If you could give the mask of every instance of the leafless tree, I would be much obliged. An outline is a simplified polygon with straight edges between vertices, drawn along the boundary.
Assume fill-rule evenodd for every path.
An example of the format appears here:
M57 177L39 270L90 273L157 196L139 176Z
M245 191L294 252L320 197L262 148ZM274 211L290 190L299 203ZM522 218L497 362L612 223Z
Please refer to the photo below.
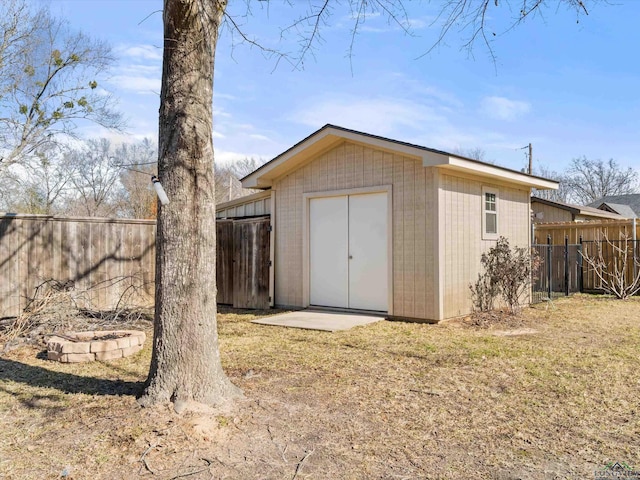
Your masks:
M468 148L467 149L458 147L453 150L452 153L459 155L463 157L481 161L485 163L496 163L492 160L487 160L486 155L486 151L480 147Z
M196 404L216 405L239 394L222 370L218 345L215 294L215 182L213 170L212 102L215 52L223 19L232 33L241 41L279 59L288 57L276 49L266 47L244 30L240 20L227 13L227 0L165 0L163 12L164 32L163 67L159 130L159 175L170 200L169 204L161 206L158 214L156 298L154 341L150 371L140 403L146 405L173 401L177 412ZM490 46L486 29L490 11L509 1L483 0L451 0L443 2L440 40L457 27L472 33L467 46L481 38ZM283 32L294 32L300 36L299 55L287 59L297 68L318 42L321 28L329 23L337 0L322 0L305 3L305 12L293 24L283 28ZM380 13L406 31L410 29L402 0L347 0L353 18L352 39L356 36L363 21L370 13ZM554 2L539 0L518 0L514 25L552 3L566 5L581 13L586 12L585 0L561 0ZM300 2L290 2L293 9Z
M553 180L558 181L560 187L556 190L541 190L533 189L532 195L538 198L559 202L563 202L565 203L570 202L570 195L569 186L566 179L566 174L557 172L542 165L534 167L534 175Z
M573 202L583 205L591 203L605 196L612 195L620 195L638 192L638 173L632 168L623 169L613 158L607 161L599 160L592 160L585 157L581 157L572 160L565 176L565 180L569 197Z
M638 244L623 233L617 241L609 239L605 233L601 239L597 239L594 243L594 249L585 250L582 255L589 271L593 271L598 279L600 287L607 293L624 300L640 292L640 262L636 252Z
M103 138L86 140L81 147L73 149L67 154L69 163L73 166L75 173L71 180L73 188L74 198L67 203L66 213L73 215L111 217L117 215L117 206L116 195L118 191L121 168L115 165L112 160L113 152L110 141Z
M62 213L64 205L72 192L72 180L75 174L75 168L64 153L64 148L53 144L20 162L22 163L13 165L8 169L3 177L4 187L9 194L4 199L6 209L13 212L37 214L47 214Z
M83 216L110 216L134 218L155 218L157 210L155 193L150 178L157 173L157 148L154 142L147 139L134 143L124 143L114 147L105 139L91 139L69 148L54 144L47 145L46 153L40 152L10 166L0 178L0 209L17 213L56 214Z
M240 180L245 176L254 171L264 163L254 158L246 158L227 164L214 164L215 179L216 203L224 202L257 192L255 190L243 188Z
M53 18L45 8L35 9L25 0L0 0L0 74L0 168L5 168L43 150L46 145L55 141L58 135L72 136L78 119L88 120L110 128L121 128L123 124L121 116L113 108L113 99L109 93L98 88L98 82L113 62L109 46L84 34L72 32L65 21Z
M136 218L151 219L157 216L157 198L151 182L151 176L157 174L157 144L148 138L136 143L123 143L115 149L112 159L112 165L121 168L120 175L121 193L117 202L118 216L130 218Z

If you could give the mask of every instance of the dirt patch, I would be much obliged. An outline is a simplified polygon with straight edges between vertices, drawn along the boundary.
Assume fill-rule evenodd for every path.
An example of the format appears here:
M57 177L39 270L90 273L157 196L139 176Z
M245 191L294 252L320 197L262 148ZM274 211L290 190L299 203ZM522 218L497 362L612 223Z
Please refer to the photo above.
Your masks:
M538 331L534 329L530 328L518 328L520 329L508 330L496 330L491 333L496 336L502 336L504 337L509 336L532 335L537 333Z
M640 330L640 301L602 301L586 295L555 302L554 309L533 308L523 311L523 327L538 330L536 334L496 336L495 331L517 330L511 327L471 328L461 324L425 325L388 321L335 333L265 327L248 322L260 313L229 313L218 316L222 361L233 382L244 390L245 398L211 415L176 415L169 406L142 410L135 401L149 366L151 341L139 354L110 363L60 364L37 358L40 349L30 345L8 353L0 362L0 477L11 479L67 478L80 479L184 478L191 479L317 479L470 478L541 478L590 478L609 461L621 461L637 468L640 464L640 424L637 419Z
M522 328L526 326L529 319L529 317L522 311L516 314L509 313L508 311L498 310L485 312L476 312L468 316L461 318L459 324L469 328L489 329L492 328L512 328L510 329Z

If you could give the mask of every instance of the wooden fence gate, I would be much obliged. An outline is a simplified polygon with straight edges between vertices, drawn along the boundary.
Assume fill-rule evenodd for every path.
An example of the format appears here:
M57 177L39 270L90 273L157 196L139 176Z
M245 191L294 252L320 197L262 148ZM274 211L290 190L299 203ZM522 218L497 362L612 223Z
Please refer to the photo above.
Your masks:
M269 288L270 246L270 218L251 218L234 220L217 220L216 232L217 238L216 279L218 291L217 296L217 303L231 305L235 308L266 309L270 307Z

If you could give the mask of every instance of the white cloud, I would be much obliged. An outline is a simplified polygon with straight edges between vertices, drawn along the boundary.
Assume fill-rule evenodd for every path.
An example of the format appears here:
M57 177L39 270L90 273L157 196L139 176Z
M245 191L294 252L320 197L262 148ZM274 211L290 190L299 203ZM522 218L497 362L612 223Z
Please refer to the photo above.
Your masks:
M491 118L508 121L514 120L519 117L528 113L531 109L531 105L527 102L516 100L511 100L505 97L493 96L485 97L481 102L481 111L486 115Z
M121 90L131 92L138 94L154 94L159 95L161 86L161 69L159 65L130 64L122 66L114 70L114 75L109 79L109 83Z
M360 16L366 19L370 19L382 17L381 16L380 12L365 12L361 13L357 11L354 11L349 14L342 16L339 21L344 21L349 22L354 21Z
M324 99L319 99L291 115L290 120L317 128L328 123L336 123L344 127L385 136L396 136L405 139L407 135L397 135L397 133L407 129L419 130L424 129L430 124L447 121L431 107L407 100L395 98L384 98L364 99L359 96L332 97Z
M424 17L422 18L409 18L407 21L409 29L414 30L423 29L431 26L436 19L436 17Z
M273 141L270 138L264 135L260 134L250 134L249 137L253 139L270 142L271 141Z
M242 160L246 158L254 158L260 161L266 161L271 159L272 157L257 153L232 151L223 150L219 149L215 149L214 154L215 163L220 164L232 164L237 161Z
M223 93L219 93L215 91L214 92L214 101L217 99L235 100L238 98L234 95Z
M147 60L158 61L162 59L162 49L159 48L152 45L144 44L138 45L120 45L115 50L121 56Z
M159 94L161 85L160 79L143 76L116 75L110 79L110 82L116 84L120 89L132 91L138 94Z
M432 24L435 18L426 16L419 18L413 18L407 17L401 13L397 14L394 19L379 12L367 12L363 13L357 12L353 12L352 14L342 17L337 26L352 29L356 26L356 20L359 18L358 32L379 33L395 32L405 30L413 31L425 28Z
M288 120L318 128L327 123L331 123L356 130L387 137L449 152L458 149L481 148L487 150L488 158L494 159L500 164L504 164L504 151L511 150L512 140L502 132L480 126L471 120L475 117L454 97L443 91L436 90L430 91L428 87L424 87L423 95L415 95L415 89L411 89L408 99L398 96L365 100L358 96L330 96L316 100L306 104L289 116ZM452 108L452 103L459 106Z
M392 80L389 86L392 90L405 98L417 99L434 105L441 109L445 109L449 107L459 110L464 107L463 102L453 93L415 79L400 72L395 72L391 74Z

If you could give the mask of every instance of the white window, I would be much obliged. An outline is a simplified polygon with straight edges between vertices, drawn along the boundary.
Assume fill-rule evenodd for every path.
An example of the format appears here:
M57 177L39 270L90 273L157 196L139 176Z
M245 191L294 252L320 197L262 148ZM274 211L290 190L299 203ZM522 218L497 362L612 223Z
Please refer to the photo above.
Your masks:
M487 240L498 239L498 190L487 187L483 187L482 192L482 222L483 234L482 238Z

